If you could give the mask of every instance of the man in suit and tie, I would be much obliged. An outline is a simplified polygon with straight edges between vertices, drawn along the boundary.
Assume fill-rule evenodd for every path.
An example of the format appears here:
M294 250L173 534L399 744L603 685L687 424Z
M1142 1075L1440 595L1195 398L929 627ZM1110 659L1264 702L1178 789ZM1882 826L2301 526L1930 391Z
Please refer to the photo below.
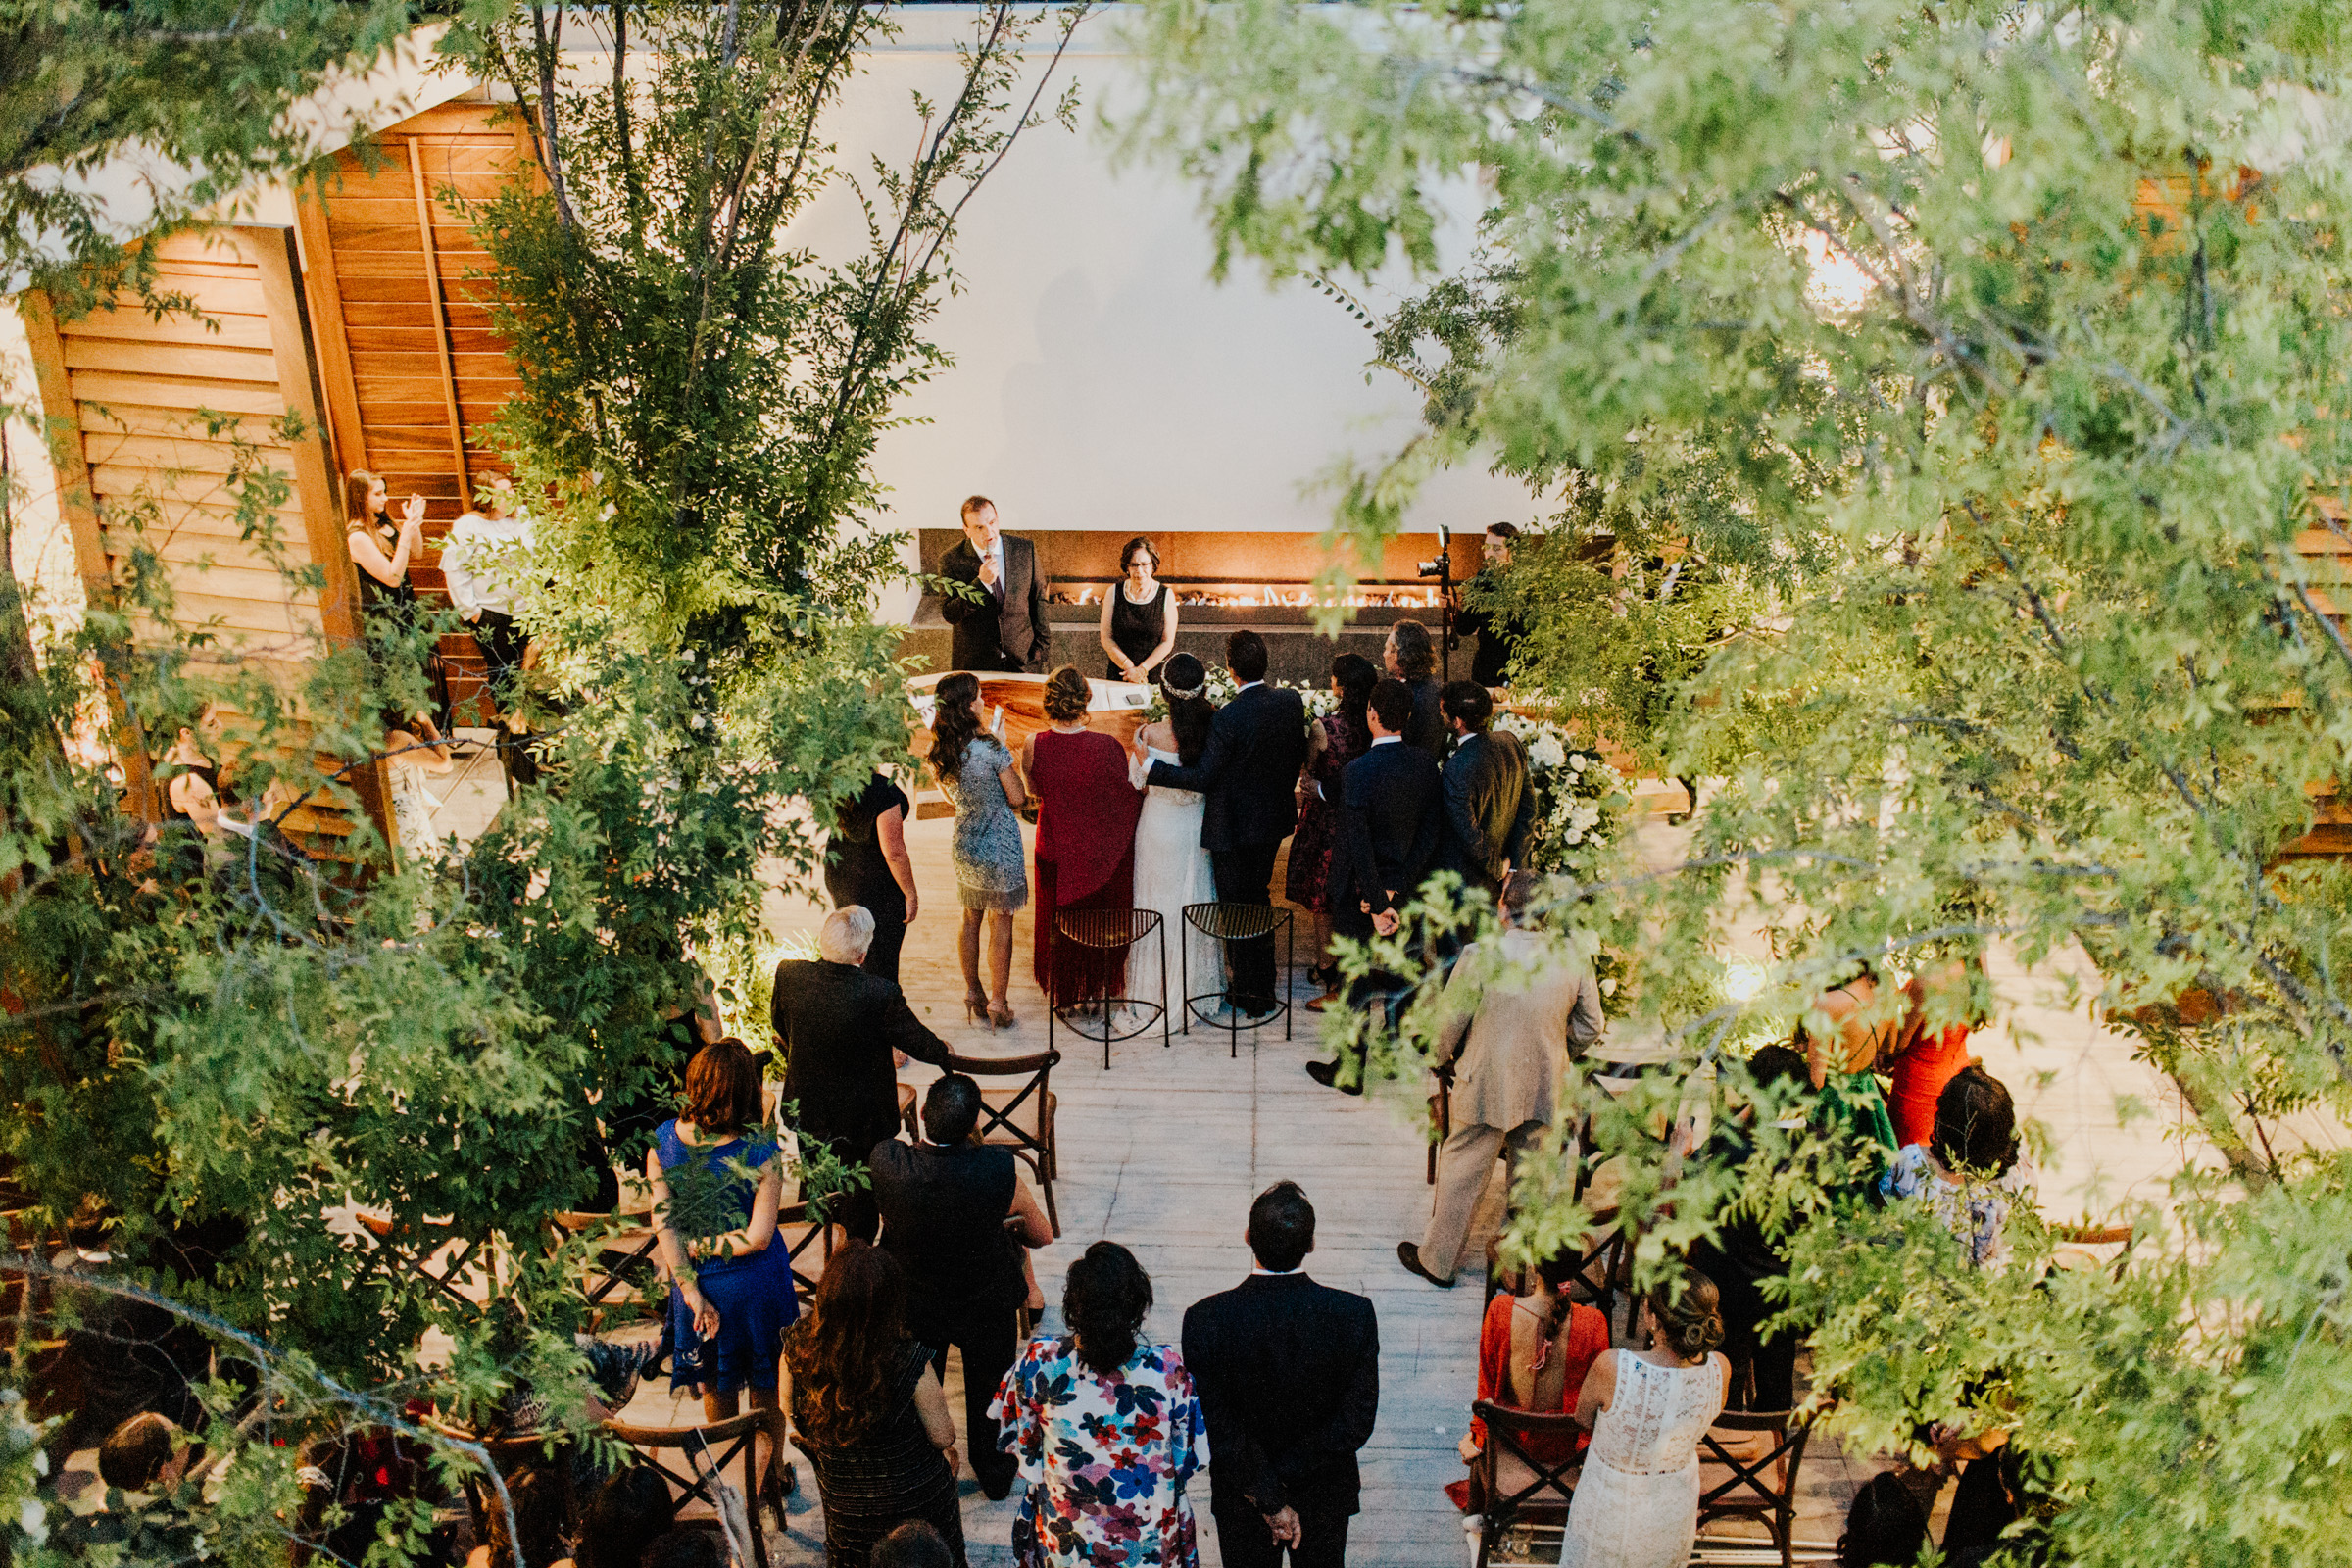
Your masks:
M1393 678L1378 682L1366 707L1372 740L1368 751L1342 771L1338 829L1327 881L1334 934L1362 940L1396 929L1396 909L1415 895L1435 853L1442 826L1439 765L1429 754L1406 743L1403 737L1413 715L1413 695L1406 683ZM1346 1054L1338 1060L1306 1063L1308 1074L1327 1087L1339 1083ZM1350 1094L1361 1094L1360 1072L1344 1088Z
M1558 1087L1568 1062L1600 1039L1605 1021L1592 965L1571 947L1527 929L1538 877L1523 869L1507 879L1501 902L1503 929L1496 937L1466 946L1443 993L1436 1071L1455 1078L1450 1099L1451 1130L1441 1147L1434 1207L1420 1243L1399 1242L1397 1254L1405 1269L1442 1288L1451 1288L1476 1203L1506 1142L1514 1162L1556 1119Z
M855 904L829 914L819 932L817 959L786 959L778 964L772 989L771 1023L786 1052L782 1098L797 1106L792 1123L802 1139L826 1144L845 1163L861 1164L878 1142L893 1137L901 1125L896 1070L906 1057L945 1067L948 1047L913 1014L898 983L865 972L862 967L875 929L872 914ZM832 1218L852 1236L871 1240L880 1222L871 1190L861 1188L838 1196Z
M1044 671L1052 638L1045 608L1046 586L1032 542L1001 532L996 508L988 498L975 495L963 501L959 519L966 539L946 553L940 574L954 582L974 585L982 592L978 599L951 593L945 597L941 612L952 627L951 667L971 672Z
M1301 1267L1314 1240L1315 1212L1298 1184L1284 1180L1261 1194L1251 1205L1246 1237L1256 1264L1242 1285L1197 1301L1183 1319L1182 1350L1206 1417L1211 1478L1211 1508L1225 1568L1278 1568L1287 1549L1291 1568L1343 1568L1349 1518L1359 1510L1358 1452L1375 1430L1379 1394L1377 1317L1367 1298L1316 1284Z
M1490 730L1494 706L1488 691L1473 681L1455 681L1442 688L1442 710L1455 743L1442 767L1444 824L1435 868L1458 872L1467 887L1483 888L1492 898L1499 895L1507 869L1522 862L1534 825L1535 800L1527 755L1516 736Z
M1268 906L1274 865L1281 844L1297 826L1297 785L1307 751L1304 703L1299 693L1265 686L1268 652L1260 634L1244 629L1228 637L1227 663L1241 689L1215 715L1200 760L1189 767L1162 761L1153 762L1148 784L1200 792L1205 798L1201 844L1209 853L1216 893L1221 903ZM1249 1022L1261 1019L1275 1010L1275 956L1272 935L1230 943L1233 1005Z

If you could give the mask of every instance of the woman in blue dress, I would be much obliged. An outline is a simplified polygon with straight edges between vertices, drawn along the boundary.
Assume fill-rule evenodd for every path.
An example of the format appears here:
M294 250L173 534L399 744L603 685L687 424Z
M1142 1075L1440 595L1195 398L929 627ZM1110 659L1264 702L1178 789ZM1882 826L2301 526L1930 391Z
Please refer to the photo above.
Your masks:
M779 1145L763 1127L760 1073L743 1042L730 1038L702 1048L685 1073L686 1115L659 1126L648 1164L661 1252L674 1280L668 1310L673 1348L673 1391L701 1392L707 1420L716 1422L738 1415L741 1393L748 1388L754 1409L777 1407L781 1335L799 1316L789 1250L776 1243L783 1166Z

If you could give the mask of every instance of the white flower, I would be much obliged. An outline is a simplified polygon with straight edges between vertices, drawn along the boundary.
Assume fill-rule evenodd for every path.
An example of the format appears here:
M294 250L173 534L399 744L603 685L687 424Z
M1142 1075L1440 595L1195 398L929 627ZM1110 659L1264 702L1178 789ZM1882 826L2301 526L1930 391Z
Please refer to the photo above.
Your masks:
M1528 749L1531 763L1538 768L1547 770L1555 769L1572 760L1558 735L1548 732L1538 734Z
M1589 765L1588 760L1582 753L1571 755L1566 763L1574 772L1581 774L1585 772Z
M45 1521L45 1510L41 1502L35 1498L25 1497L21 1501L19 1529L36 1547L46 1543L50 1531Z

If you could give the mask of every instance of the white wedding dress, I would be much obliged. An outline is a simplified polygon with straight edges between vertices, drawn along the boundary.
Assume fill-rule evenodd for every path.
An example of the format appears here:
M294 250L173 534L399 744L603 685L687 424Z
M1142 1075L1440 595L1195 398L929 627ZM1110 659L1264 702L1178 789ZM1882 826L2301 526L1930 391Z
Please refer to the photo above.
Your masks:
M1186 905L1214 902L1216 896L1208 852L1200 846L1205 797L1193 791L1155 785L1146 791L1135 835L1134 906L1158 911L1162 919L1166 957L1166 985L1171 1027L1183 1027L1183 995L1219 991L1226 983L1218 943L1186 926L1183 913ZM1160 943L1147 940L1131 948L1127 994L1138 999L1157 999L1160 994ZM1178 764L1178 756L1150 747L1148 760Z

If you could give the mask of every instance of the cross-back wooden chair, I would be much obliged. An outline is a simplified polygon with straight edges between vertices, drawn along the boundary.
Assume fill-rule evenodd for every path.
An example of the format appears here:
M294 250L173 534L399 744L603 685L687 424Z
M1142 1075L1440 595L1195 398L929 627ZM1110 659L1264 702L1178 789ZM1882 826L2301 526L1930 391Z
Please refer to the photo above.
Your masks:
M634 1449L662 1475L671 1492L679 1528L706 1529L721 1534L718 1499L711 1491L709 1478L723 1478L728 1467L741 1458L739 1486L751 1523L752 1568L769 1568L763 1531L759 1527L758 1508L763 1498L771 1505L778 1529L786 1528L781 1493L790 1491L789 1470L783 1453L789 1428L782 1409L755 1409L724 1421L698 1427L657 1428L608 1421L603 1430ZM759 1449L761 1437L769 1440L770 1466L783 1467L784 1483L773 1491L763 1488ZM697 1466L698 1455L708 1463Z
M665 1270L658 1254L658 1235L651 1223L651 1213L600 1213L564 1211L550 1216L551 1242L559 1249L573 1239L616 1227L600 1238L601 1246L585 1260L583 1276L584 1299L592 1310L601 1310L609 1300L615 1306L641 1303L649 1299L649 1286L662 1278Z
M580 1519L583 1500L576 1494L570 1440L558 1434L551 1445L548 1434L483 1438L430 1416L424 1424L436 1432L481 1446L498 1477L506 1483L524 1538L519 1546L525 1559L545 1560L543 1554ZM463 1494L477 1544L507 1539L507 1519L486 1474L469 1468L462 1480Z
M1721 1412L1700 1441L1702 1490L1697 1518L1699 1530L1722 1520L1750 1520L1765 1527L1785 1568L1793 1568L1797 1544L1793 1538L1795 1501L1803 1455L1810 1431L1810 1420L1790 1410L1763 1412L1728 1410ZM1701 1543L1700 1553L1703 1558L1708 1544Z
M416 1226L364 1211L356 1215L363 1234L368 1238L387 1272L414 1276L471 1315L479 1315L480 1305L464 1293L461 1282L471 1269L489 1262L491 1237L481 1236L460 1242L446 1223L427 1220Z
M1481 1534L1475 1568L1486 1568L1506 1533L1515 1529L1554 1535L1563 1534L1583 1459L1580 1453L1557 1465L1538 1461L1526 1446L1529 1439L1554 1435L1570 1443L1582 1428L1573 1412L1539 1413L1478 1399L1472 1411L1485 1424L1489 1440L1477 1463L1482 1492Z
M777 1240L786 1247L796 1287L805 1304L812 1295L834 1250L834 1225L812 1221L807 1200L782 1205L778 1213Z
M1008 1148L1025 1163L1038 1183L1055 1239L1061 1235L1053 1185L1058 1173L1055 1129L1057 1100L1050 1086L1051 1071L1062 1060L1058 1051L1050 1051L1012 1057L968 1057L950 1052L944 1069L973 1077L980 1085L983 1100L977 1137L986 1146ZM990 1078L1026 1080L999 1087L989 1084Z

